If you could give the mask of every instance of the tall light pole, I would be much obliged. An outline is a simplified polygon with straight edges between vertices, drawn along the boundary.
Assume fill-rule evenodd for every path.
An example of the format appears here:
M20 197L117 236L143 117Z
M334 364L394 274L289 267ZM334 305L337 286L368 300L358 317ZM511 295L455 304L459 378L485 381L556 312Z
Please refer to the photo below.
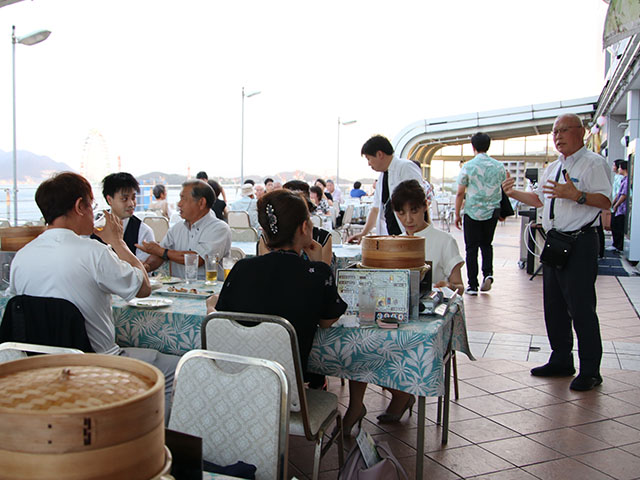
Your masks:
M16 123L16 88L15 65L15 47L17 43L29 46L37 44L47 39L51 32L47 30L41 30L22 37L16 37L15 32L15 25L12 28L12 69L13 103L13 182L14 204L14 226L18 226L18 200L17 177Z
M348 125L355 124L358 120L341 121L340 117L338 117L337 128L337 162L336 181L336 185L339 189L339 172L340 152L340 129L341 125Z
M244 182L243 158L244 142L244 109L245 97L248 98L259 94L262 92L257 91L246 94L243 86L242 88L242 115L241 138L241 184L245 183Z

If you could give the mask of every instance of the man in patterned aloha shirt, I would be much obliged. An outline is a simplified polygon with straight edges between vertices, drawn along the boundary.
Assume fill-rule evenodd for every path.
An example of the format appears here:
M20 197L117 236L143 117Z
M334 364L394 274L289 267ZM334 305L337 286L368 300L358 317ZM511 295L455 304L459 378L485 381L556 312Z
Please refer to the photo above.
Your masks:
M467 294L478 295L478 248L482 254L482 266L483 280L480 291L490 291L493 281L493 256L492 243L498 219L500 204L502 196L501 184L506 178L506 172L503 164L487 155L491 140L488 134L479 132L472 137L471 141L475 157L463 165L458 178L458 189L456 198L455 219L457 229L461 229L463 221L461 215L461 211L464 201L464 236L466 251L466 261L468 281Z

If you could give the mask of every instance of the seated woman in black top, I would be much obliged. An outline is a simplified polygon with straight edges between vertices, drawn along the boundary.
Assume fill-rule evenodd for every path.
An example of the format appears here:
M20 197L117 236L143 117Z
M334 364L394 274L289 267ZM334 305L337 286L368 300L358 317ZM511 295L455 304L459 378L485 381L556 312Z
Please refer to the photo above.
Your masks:
M216 181L211 179L207 181L214 191L214 195L215 199L213 206L211 208L218 219L222 220L226 222L228 215L228 210L227 205L225 201L219 198L221 192L223 191L221 185Z
M258 218L268 246L272 251L266 255L240 260L230 272L217 299L213 296L207 300L207 308L209 312L213 310L278 315L288 320L296 330L303 367L306 371L307 361L317 327L326 328L333 324L348 307L338 294L334 278L329 266L321 261L321 248L312 238L312 225L306 203L301 196L286 190L277 190L264 195L258 202ZM312 260L300 257L304 249Z
M322 255L321 260L331 266L333 263L332 241L331 232L319 227L313 226L312 238L322 246ZM310 201L309 196L310 188L308 184L301 180L292 180L287 182L283 186L283 188L293 192L297 192L302 193L307 201L308 210L313 213L315 209L315 205ZM257 255L263 255L269 252L270 250L267 246L262 235L261 235L258 242L257 249Z

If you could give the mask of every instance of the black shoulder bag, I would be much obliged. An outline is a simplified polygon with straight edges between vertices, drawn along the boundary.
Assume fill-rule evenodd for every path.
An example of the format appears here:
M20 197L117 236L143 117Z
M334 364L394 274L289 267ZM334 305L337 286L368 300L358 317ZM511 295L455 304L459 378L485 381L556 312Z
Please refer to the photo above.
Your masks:
M540 261L545 265L561 269L566 265L570 256L574 245L579 235L583 233L588 228L599 218L600 211L591 222L584 226L579 231L570 234L559 231L554 228L550 229L546 234L545 244L540 255ZM555 197L551 201L550 213L549 217L552 221L554 218L554 211ZM560 164L555 181L558 182L562 168Z

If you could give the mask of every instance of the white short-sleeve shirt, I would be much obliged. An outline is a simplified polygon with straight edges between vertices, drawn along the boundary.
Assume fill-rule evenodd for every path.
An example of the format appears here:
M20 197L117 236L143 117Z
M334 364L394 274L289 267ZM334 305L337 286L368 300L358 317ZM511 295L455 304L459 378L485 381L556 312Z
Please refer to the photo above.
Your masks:
M577 189L589 193L599 193L610 199L612 190L612 170L603 157L583 147L572 155L565 158L562 154L545 169L537 188L536 193L543 204L543 228L547 231L552 228L562 231L575 231L585 226L595 219L600 211L598 207L579 204L573 200L560 198L556 198L554 204L554 220L550 220L551 204L551 198L544 196L543 187L550 180L555 180L559 169L560 173L559 183L566 183L561 169L565 169ZM596 219L592 226L600 226L600 219Z
M11 266L9 294L59 298L67 300L74 304L83 315L89 339L95 353L116 354L121 350L115 342L115 329L112 316L111 294L116 294L126 300L133 299L142 285L145 273L118 258L112 248L95 240L79 236L69 229L55 228L47 230L16 253Z
M176 224L171 227L160 244L164 248L181 251L195 251L202 259L206 255L217 254L220 258L228 255L231 245L231 230L225 222L218 219L210 209L205 215L191 226L185 221ZM171 262L171 269L172 275L184 278L184 265ZM205 268L203 264L198 271L198 278L205 279Z
M415 233L415 236L419 236L425 238L425 261L432 261L432 281L434 284L442 281L448 281L450 275L455 266L464 261L460 254L456 240L452 235L436 228L430 223L426 228Z
M411 161L394 156L388 168L389 199L390 199L396 186L403 181L415 179L422 185L426 193L429 188L429 184L422 178L422 174L419 168ZM378 235L386 235L388 234L384 212L384 207L382 204L382 193L384 181L384 171L379 176L374 195L373 206L378 208L377 231ZM402 232L406 232L401 223L398 219L398 224Z

